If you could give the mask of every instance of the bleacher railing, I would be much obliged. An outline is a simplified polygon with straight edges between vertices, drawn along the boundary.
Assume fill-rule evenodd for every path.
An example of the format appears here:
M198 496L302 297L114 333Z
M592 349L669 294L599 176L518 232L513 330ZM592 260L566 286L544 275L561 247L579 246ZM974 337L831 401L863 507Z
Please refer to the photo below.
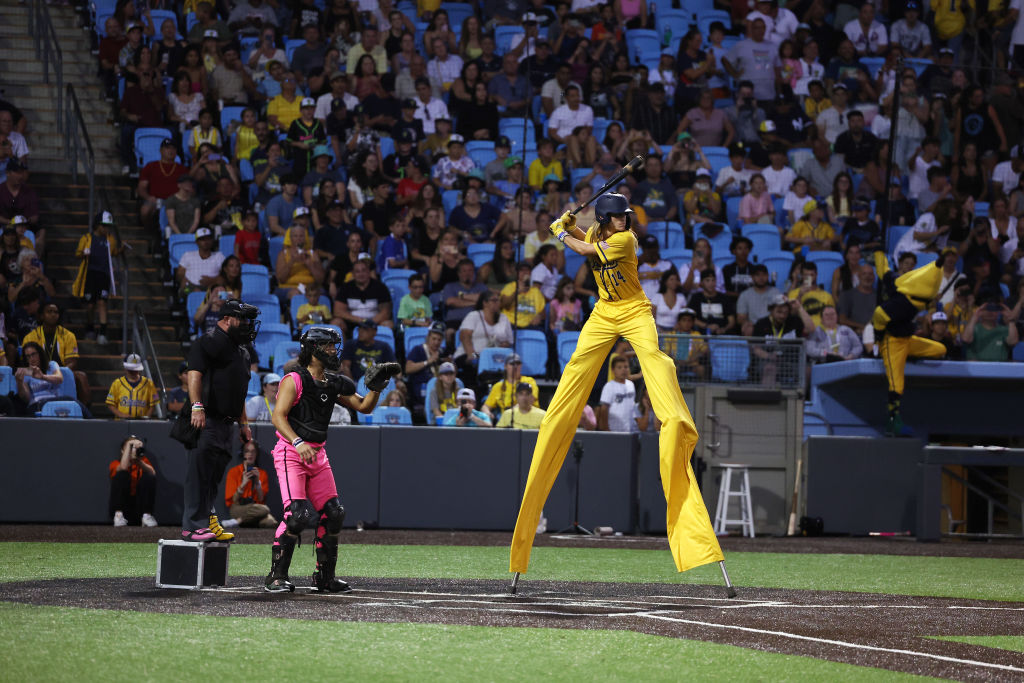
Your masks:
M28 18L29 35L34 38L36 57L40 62L43 70L43 83L50 84L51 70L56 81L57 90L56 117L58 130L62 130L63 126L62 116L64 112L63 103L63 59L56 32L51 20L46 0L31 0Z
M151 337L146 318L140 307L136 305L132 318L132 349L141 356L144 369L143 374L155 383L160 392L161 401L156 408L156 416L161 419L166 417L166 411L165 406L167 390L153 342Z
M737 336L712 336L663 333L659 337L660 348L676 362L677 372L681 386L706 384L733 385L775 389L802 389L806 375L806 354L803 339L752 338Z
M79 160L82 161L89 189L88 196L88 212L89 230L92 230L95 213L95 157L92 145L73 84L68 83L66 87L66 111L63 118L65 126L63 130L65 146L65 155L69 160L73 183L78 184Z

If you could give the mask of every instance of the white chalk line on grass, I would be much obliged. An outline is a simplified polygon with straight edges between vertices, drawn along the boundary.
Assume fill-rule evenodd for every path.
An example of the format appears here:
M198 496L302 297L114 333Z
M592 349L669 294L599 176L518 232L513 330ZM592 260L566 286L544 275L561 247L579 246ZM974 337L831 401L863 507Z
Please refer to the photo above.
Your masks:
M667 616L663 614L647 613L634 613L626 616L639 617L665 621L766 635L770 635L799 640L856 649L906 655L959 664L1024 673L1024 668L995 663L972 660L896 648L889 648L803 635L785 632L734 625L722 624Z

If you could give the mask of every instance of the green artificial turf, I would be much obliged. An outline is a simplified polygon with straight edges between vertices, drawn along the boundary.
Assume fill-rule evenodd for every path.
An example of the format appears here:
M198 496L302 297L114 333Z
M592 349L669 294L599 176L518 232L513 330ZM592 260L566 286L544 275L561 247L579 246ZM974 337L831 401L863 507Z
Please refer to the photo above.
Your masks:
M1011 636L934 636L935 639L962 643L1024 653L1024 635L1015 635Z
M828 590L1015 601L1024 601L1024 560L1008 559L832 554L734 553L726 555L732 581L742 590L743 586L814 590ZM155 576L156 548L153 544L71 543L12 543L0 543L0 581L77 577ZM345 576L432 578L460 578L509 580L507 547L465 546L342 545L339 572ZM530 571L523 579L612 582L721 584L721 576L716 564L708 565L680 574L675 571L667 550L650 550L541 547L533 551ZM230 573L236 576L264 576L269 566L270 546L240 545L232 547ZM296 577L313 570L312 552L304 545L296 554L292 570Z
M911 677L883 670L696 641L688 641L627 631L476 627L447 625L356 623L260 618L234 618L26 606L0 603L0 654L4 680L19 681L62 680L115 682L176 681L200 674L203 680L456 680L614 680L631 681L728 680L733 681L768 680L889 681Z

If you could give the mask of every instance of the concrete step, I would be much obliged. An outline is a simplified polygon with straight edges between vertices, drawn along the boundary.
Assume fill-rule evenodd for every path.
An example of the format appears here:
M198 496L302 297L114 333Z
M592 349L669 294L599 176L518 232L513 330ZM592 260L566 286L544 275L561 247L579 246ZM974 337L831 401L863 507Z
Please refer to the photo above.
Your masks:
M78 30L64 33L58 32L58 45L63 59L67 61L69 55L84 54L91 54L91 45L87 35L84 31ZM21 51L30 50L35 53L36 41L27 35L27 28L20 29L7 27L1 27L7 29L6 33L0 30L0 50L9 51Z

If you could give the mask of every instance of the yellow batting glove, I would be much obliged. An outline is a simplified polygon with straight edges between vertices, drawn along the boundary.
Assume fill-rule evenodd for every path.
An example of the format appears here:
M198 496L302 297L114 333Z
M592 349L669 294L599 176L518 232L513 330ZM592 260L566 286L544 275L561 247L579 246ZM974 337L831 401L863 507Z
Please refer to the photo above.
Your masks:
M560 241L564 243L565 238L568 233L564 223L564 217L560 217L549 225L550 232Z
M560 218L559 220L563 221L563 224L567 230L572 230L576 225L576 216L567 210Z

